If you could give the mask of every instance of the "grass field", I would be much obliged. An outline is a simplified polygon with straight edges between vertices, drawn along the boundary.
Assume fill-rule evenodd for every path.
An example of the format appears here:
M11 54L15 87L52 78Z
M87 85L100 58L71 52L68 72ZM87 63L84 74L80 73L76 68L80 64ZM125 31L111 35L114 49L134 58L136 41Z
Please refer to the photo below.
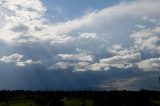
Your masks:
M73 99L66 100L64 104L64 106L82 106L83 103L85 103L85 106L93 106L93 100L89 99L88 99L84 101L82 101L78 99L72 98Z
M24 100L19 98L18 100L17 98L12 100L11 100L7 102L8 101L4 102L0 102L0 106L38 106L40 105L35 103L31 100ZM71 98L64 100L64 106L82 106L82 105L84 102L84 101L83 101L79 99L74 98ZM86 100L85 101L85 105L86 106L93 106L93 100L89 99L88 99ZM48 104L44 105L47 106L48 106Z
M1 101L0 106L32 106L30 105L34 106L37 106L35 103L30 100L15 100L13 101L6 102L2 102Z
M3 91L1 92L0 93L0 106L98 106L100 105L98 104L103 104L99 106L142 106L160 106L160 92L152 91L141 91L137 92L129 91L121 91L101 92L34 92L16 91L12 92L8 91Z
M151 103L157 105L155 106L160 106L160 100L151 100Z
M39 105L30 100L11 100L13 101L5 102L0 102L0 106L39 106ZM83 103L80 99L71 98L67 100L65 100L64 105L65 106L82 106L82 102ZM95 106L93 104L93 100L89 99L88 99L86 100L85 101L85 106ZM151 103L156 106L160 106L160 100L151 100ZM45 106L49 106L47 103Z

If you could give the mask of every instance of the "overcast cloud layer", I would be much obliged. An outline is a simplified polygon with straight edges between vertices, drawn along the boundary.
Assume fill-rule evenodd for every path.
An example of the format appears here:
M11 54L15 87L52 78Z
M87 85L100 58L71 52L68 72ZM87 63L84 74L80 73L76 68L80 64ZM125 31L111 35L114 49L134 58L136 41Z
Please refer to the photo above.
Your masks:
M159 14L160 6L160 0L127 0L118 2L113 5L111 5L101 8L91 7L81 13L84 13L79 16L72 18L63 20L59 20L58 14L65 19L65 6L63 3L54 7L49 6L42 0L0 0L0 51L0 89L21 89L64 90L80 90L85 89L108 90L119 89L117 90L126 89L135 90L143 88L146 89L153 89L160 86L158 82L158 77L160 74L160 12Z

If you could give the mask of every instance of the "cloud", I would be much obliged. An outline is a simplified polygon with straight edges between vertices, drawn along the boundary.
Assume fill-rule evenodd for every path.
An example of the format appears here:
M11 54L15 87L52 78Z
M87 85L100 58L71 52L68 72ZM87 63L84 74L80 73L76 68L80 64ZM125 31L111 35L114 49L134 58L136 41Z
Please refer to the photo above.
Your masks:
M22 24L18 24L18 25L12 27L11 30L14 32L18 32L16 33L21 32L26 32L28 29L28 27Z
M90 71L88 69L89 63L87 62L78 62L74 63L70 62L59 62L55 64L48 67L47 70L60 70L58 69L62 70L66 70L71 69L72 72L81 72Z
M159 53L160 16L159 11L160 9L160 0L132 0L123 2L110 7L102 8L104 9L90 11L83 15L74 19L72 16L67 17L64 8L55 6L56 12L59 12L64 19L69 19L57 22L54 16L58 14L47 9L47 5L45 6L41 0L0 0L0 50L0 66L4 71L0 71L0 75L13 76L19 80L16 81L22 81L18 76L27 79L29 85L34 87L40 84L43 87L53 88L62 87L71 89L80 87L93 88L93 86L102 84L101 88L106 89L112 86L119 89L126 88L136 82L137 84L142 85L138 88L149 87L145 82L150 82L151 85L156 82L156 78L159 74ZM16 70L33 70L22 76ZM143 77L144 81L140 82L137 76ZM8 64L13 64L17 66L16 68ZM10 70L14 70L9 73L5 73ZM10 78L9 82L10 86L12 81ZM52 20L47 18L53 16ZM35 71L35 65L39 65L38 66ZM30 74L30 79L26 76ZM123 78L127 76L133 78ZM4 56L7 54L11 54L13 55ZM58 70L56 71L47 71L49 70ZM39 76L41 76L41 81L39 80ZM20 84L27 85L24 82ZM147 76L152 76L152 80L151 78ZM19 69L18 67L24 67ZM146 74L143 76L140 74ZM137 88L137 85L133 86Z
M81 39L88 39L86 40L92 39L96 39L97 37L97 33L81 33L79 37Z
M22 60L23 56L24 55L18 54L13 54L9 56L4 56L0 58L0 62L9 63L14 63L17 65L15 66L23 67L27 65L38 64L42 64L42 61L38 60L39 61L33 61L32 59L26 60Z
M156 26L156 27L145 29L139 31L132 34L131 36L134 40L135 48L140 49L138 50L148 51L152 53L160 53L160 44L159 46L160 38L160 34L159 36L160 30L160 26Z
M44 21L42 17L44 16L44 11L45 13L46 9L41 2L42 1L36 0L29 0L31 1L25 0L16 0L18 1L10 0L2 1L4 0L0 1L0 12L1 10L0 19L2 20L1 25L2 26L0 30L1 31L1 35L0 39L2 39L5 41L10 42L15 38L20 37L18 36L29 35L35 36L33 34L35 26L36 27L43 27L44 25Z
M140 61L142 56L137 49L140 49L144 51L157 52L159 53L159 39L158 30L159 28L157 24L158 21L155 18L155 21L157 26L153 28L149 28L141 23L136 23L136 25L129 25L125 23L130 23L131 19L133 21L132 23L143 21L153 21L154 19L149 19L148 16L160 17L158 13L157 15L157 10L159 7L160 2L155 0L154 2L141 0L143 1L125 2L111 7L89 13L79 18L73 20L69 20L65 22L61 22L54 25L53 23L48 24L44 17L44 13L46 12L46 8L40 3L39 7L43 10L27 9L24 11L35 12L39 11L39 17L32 19L29 24L23 24L20 22L14 22L12 18L10 22L7 26L6 29L10 31L5 31L4 35L10 32L10 35L19 32L14 38L8 37L20 43L37 42L47 41L53 46L62 47L61 44L67 47L70 51L76 48L87 51L91 51L94 56L87 53L81 53L77 54L73 53L69 54L64 50L62 51L65 53L57 53L58 57L57 67L64 69L70 68L71 67L76 70L95 70L93 71L102 70L110 70L113 68L128 68L135 67L135 63ZM107 49L106 54L111 52L112 56L106 58L103 53L102 57L99 56L98 51L104 51L104 47L108 48ZM129 41L134 40L134 46L133 43L130 47L124 48L130 44L125 42L123 38L129 39ZM130 39L129 35L132 31L132 28L136 26L141 31L136 31L130 36L134 39ZM88 62L85 64L79 64L79 62ZM18 16L13 18L22 18ZM20 29L19 26L23 26ZM121 44L122 41L125 44ZM121 46L124 45L125 47ZM61 66L64 65L64 67Z
M52 44L57 43L61 43L67 40L73 35L69 36L74 32L94 32L93 31L97 33L100 32L105 33L109 32L110 33L117 34L120 32L111 31L111 27L112 28L116 26L118 27L117 22L120 24L125 21L126 21L126 18L131 17L136 19L139 18L146 16L157 16L157 10L159 10L159 6L160 2L157 0L153 1L155 2L147 1L138 1L126 3L125 2L108 8L105 8L101 10L92 12L79 18L73 20L69 20L65 22L62 22L55 24L50 23L50 24L47 23L47 19L45 17L45 13L47 12L47 8L43 5L41 1L37 0L29 0L31 1L26 0L18 1L9 0L5 1L1 1L0 3L1 7L0 10L2 11L1 18L2 22L1 23L3 27L1 27L1 34L0 39L11 42L12 41L20 36L30 36L35 37L39 39L44 40L53 39ZM84 37L83 33L80 37L87 39L89 38L93 38L95 39L97 35L94 34L84 33L85 35ZM67 36L62 36L65 35Z
M85 28L95 30L100 30L100 28L104 30L102 27L104 26L108 28L107 23L111 26L112 25L111 22L115 23L114 22L116 19L119 20L130 16L136 18L141 18L141 17L150 15L157 16L157 11L159 8L160 1L156 0L154 2L148 1L137 1L128 3L124 3L110 7L111 8L106 8L102 10L99 11L95 11L90 13L86 15L81 18L73 20L70 20L64 23L60 23L55 26L53 26L53 29L58 33L63 33L63 31L66 33L75 30L79 29L80 30Z
M13 62L17 62L21 61L21 60L23 56L24 55L17 54L13 54L9 56L3 56L0 60L1 61L7 63Z
M79 63L75 64L73 73L74 72L81 72L88 71L88 69L87 69L89 64L91 63L85 62L78 62Z
M154 71L155 70L160 71L160 58L149 58L151 59L147 59L142 61L137 64L139 68L144 70L145 71Z
M99 85L101 88L108 90L108 89L112 89L113 91L113 89L120 90L128 89L128 87L134 83L139 81L141 79L137 77L132 77L130 78L126 78L114 80L108 81L106 81Z
M41 41L42 42L39 38L28 35L27 36L25 35L21 36L20 36L16 38L11 39L14 40L11 42L18 45L21 44L30 44L37 43Z
M74 66L75 65L68 62L59 62L55 64L48 67L47 69L50 70L63 69L63 70L68 69Z
M75 39L74 38L66 35L61 35L63 36L56 36L52 39L51 44L51 45L62 44L66 44L66 43L71 41Z
M101 59L100 58L99 63L92 63L93 59L86 59L91 56L86 55L88 56L82 56L82 54L77 55L65 54L59 54L58 56L64 60L73 60L75 61L67 62L59 62L55 64L48 67L47 69L51 70L60 69L73 69L73 72L80 71L101 71L105 70L106 71L111 69L112 68L122 69L136 67L136 63L140 61L141 59L141 57L139 53L135 54L130 54L122 56L121 55L117 56L115 56L108 58ZM76 61L77 59L77 63Z
M74 69L71 71L75 72L76 71L87 71L87 68L90 63L94 61L94 56L86 52L81 52L83 53L75 54L58 54L57 57L59 59L61 59L61 61L66 61L64 62L58 62L46 68L49 70L55 70L60 69L64 70L67 69L65 70L70 69Z
M146 28L146 26L138 24L137 23L136 27L142 29Z
M135 64L141 60L141 55L138 53L134 54L132 54L122 55L115 56L108 58L101 59L100 58L99 63L95 63L90 65L89 67L91 67L88 69L96 71L103 70L110 70L110 68L117 68L119 69L135 67Z
M77 54L58 54L57 57L58 61L62 61L60 62L58 62L54 64L49 66L48 68L47 66L47 70L54 70L63 69L61 70L74 69L72 70L73 72L78 71L87 71L87 68L90 63L94 61L94 56L89 53L85 52L81 52Z
M112 45L112 46L107 48L107 50L108 52L113 54L116 55L123 55L132 54L136 52L133 48L128 48L130 49L122 47L122 45L120 44L116 44Z
M64 60L68 60L79 61L85 62L89 61L87 62L92 62L94 58L94 56L84 52L85 53L73 54L58 54L58 57Z
M112 64L117 63L124 63L125 64L130 63L134 63L140 60L141 58L140 54L138 53L136 54L131 54L130 56L130 54L122 56L114 56L110 58L102 59L101 58L100 62L105 63L112 63L110 64L114 63Z
M29 60L17 62L16 65L20 67L23 67L27 65L31 65L38 64L42 64L42 61L39 60L35 61L31 60L33 59L29 59Z
M47 70L57 70L61 69L62 70L66 70L71 69L72 70L73 69L72 73L73 72L82 72L87 71L87 68L89 64L88 62L73 62L75 63L71 62L59 62L55 64L48 67Z
M59 45L62 44L71 44L75 42L84 42L84 40L96 40L97 36L97 33L80 33L76 34L76 36L63 35L55 36L51 39L51 45L53 46L59 44Z

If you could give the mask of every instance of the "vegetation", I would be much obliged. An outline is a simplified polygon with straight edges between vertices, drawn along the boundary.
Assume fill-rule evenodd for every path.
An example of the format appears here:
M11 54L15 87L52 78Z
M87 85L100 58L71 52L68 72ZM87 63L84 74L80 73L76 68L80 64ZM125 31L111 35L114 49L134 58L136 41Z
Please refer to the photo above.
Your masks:
M0 91L0 106L160 106L160 91L148 91L144 90L138 91L74 91L76 92L68 91L64 92L60 91L27 91L20 90L16 91Z

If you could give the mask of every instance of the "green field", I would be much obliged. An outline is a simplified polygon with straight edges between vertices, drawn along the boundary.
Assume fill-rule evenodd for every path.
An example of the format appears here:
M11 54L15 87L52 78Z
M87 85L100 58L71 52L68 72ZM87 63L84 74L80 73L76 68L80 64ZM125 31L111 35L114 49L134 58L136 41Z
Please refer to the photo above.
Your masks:
M0 103L0 106L30 106L32 103L32 106L37 106L34 104L35 103L29 100L17 100L17 101L3 102Z
M3 102L0 102L0 106L40 106L40 104L35 103L33 100L26 100L22 99L18 98L20 99L15 99ZM70 99L65 99L64 102L64 106L82 106L83 103L85 103L85 106L93 106L93 100L90 99L84 100L83 101L78 98L77 99L75 98L68 98ZM41 105L43 106L49 106L49 103L44 104L46 105Z
M12 100L8 102L0 102L0 106L40 106L40 105L35 103L31 100ZM81 99L70 98L64 101L64 106L82 106L82 104L84 101L80 100ZM93 104L93 100L89 99L88 99L86 100L85 100L85 106L95 106ZM160 106L160 100L151 100L151 104L153 104L153 106L155 105L156 106ZM41 105L44 106L49 106L49 104L45 104L47 105Z
M151 100L151 103L157 105L155 106L160 106L160 100Z
M160 106L160 92L158 91L147 91L144 90L140 91L95 91L80 91L74 92L48 91L4 91L0 91L0 106Z
M93 106L93 100L89 99L88 99L84 101L79 100L79 99L72 98L68 100L67 99L64 103L64 106L81 106L84 102L86 106Z

